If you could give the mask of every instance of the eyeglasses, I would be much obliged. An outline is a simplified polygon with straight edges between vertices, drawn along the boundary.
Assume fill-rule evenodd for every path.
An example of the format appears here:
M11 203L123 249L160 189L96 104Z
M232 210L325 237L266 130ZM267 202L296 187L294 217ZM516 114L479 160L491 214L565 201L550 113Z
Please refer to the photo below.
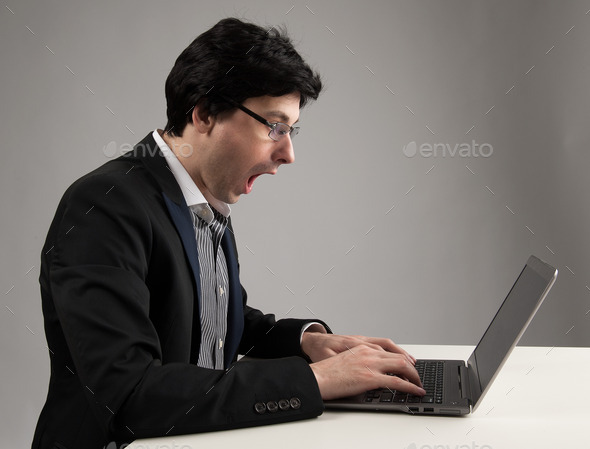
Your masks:
M287 124L279 122L272 123L231 98L226 97L220 94L216 94L221 98L244 112L263 124L269 127L270 131L268 135L273 141L279 141L288 134L289 134L292 139L298 134L300 127L293 127Z

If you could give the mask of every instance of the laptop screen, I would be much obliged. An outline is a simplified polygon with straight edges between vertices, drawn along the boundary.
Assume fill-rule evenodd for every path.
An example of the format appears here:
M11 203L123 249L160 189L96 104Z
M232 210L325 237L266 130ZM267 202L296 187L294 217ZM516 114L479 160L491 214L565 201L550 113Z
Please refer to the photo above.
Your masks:
M468 362L470 375L472 400L474 407L481 398L514 347L526 329L554 281L558 271L535 257L531 256L494 318L475 349Z

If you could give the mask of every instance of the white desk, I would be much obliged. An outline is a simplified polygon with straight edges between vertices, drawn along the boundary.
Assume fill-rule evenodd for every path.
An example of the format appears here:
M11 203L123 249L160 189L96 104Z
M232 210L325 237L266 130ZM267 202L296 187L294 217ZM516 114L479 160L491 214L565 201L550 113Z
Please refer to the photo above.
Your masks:
M316 419L252 428L181 436L136 440L128 449L193 449L202 448L227 449L254 448L258 449L363 448L378 443L382 448L419 449L519 449L529 448L572 449L590 448L590 376L581 373L573 361L578 360L583 367L590 370L590 348L517 347L510 357L475 413L464 417L414 416L401 413L328 411ZM466 360L474 348L466 346L439 346L403 345L407 350L418 358L457 358ZM523 400L518 406L515 401L519 397Z

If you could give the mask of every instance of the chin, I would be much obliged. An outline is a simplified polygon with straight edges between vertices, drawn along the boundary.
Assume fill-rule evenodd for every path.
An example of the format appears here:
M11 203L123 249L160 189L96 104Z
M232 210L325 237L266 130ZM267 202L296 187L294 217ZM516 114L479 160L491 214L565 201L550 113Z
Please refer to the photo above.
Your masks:
M226 198L221 201L223 201L228 204L234 204L238 202L240 198L240 195L233 195L231 194L226 197Z
M240 194L234 194L234 193L230 191L227 191L223 192L218 192L218 194L214 194L212 191L212 196L217 200L223 202L227 204L234 204L239 200L240 196Z

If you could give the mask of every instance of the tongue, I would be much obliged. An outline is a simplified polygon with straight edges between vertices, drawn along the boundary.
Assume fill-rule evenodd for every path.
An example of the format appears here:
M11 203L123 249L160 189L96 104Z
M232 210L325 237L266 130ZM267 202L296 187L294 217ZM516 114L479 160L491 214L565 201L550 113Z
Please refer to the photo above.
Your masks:
M247 186L247 192L245 193L250 193L253 187L253 184L256 179L259 175L253 175L248 179Z

